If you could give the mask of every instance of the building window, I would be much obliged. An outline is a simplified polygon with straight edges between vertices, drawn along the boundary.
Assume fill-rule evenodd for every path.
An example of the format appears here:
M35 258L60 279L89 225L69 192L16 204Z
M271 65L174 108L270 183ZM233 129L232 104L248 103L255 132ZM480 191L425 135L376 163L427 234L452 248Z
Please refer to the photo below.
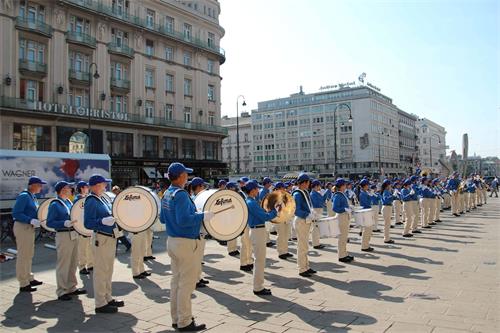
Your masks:
M154 88L154 70L152 69L146 69L145 72L145 84L146 88Z
M165 107L165 120L168 121L172 121L173 119L174 105L170 104L166 104Z
M167 33L173 33L174 31L174 18L167 16L165 18L165 29Z
M107 151L110 156L115 157L133 157L133 144L134 146L133 138L133 134L129 133L113 132L107 130Z
M15 123L13 133L13 149L16 150L41 151L51 151L51 126L39 126L19 124Z
M71 87L70 88L68 92L68 104L73 106L76 107L88 107L89 105L89 90L87 89L83 89Z
M178 153L177 148L178 140L177 138L169 137L163 137L163 152L164 158L177 158Z
M208 32L208 36L207 41L208 47L213 48L214 48L215 44L215 35L212 33Z
M145 104L145 115L146 119L153 119L154 117L154 101L146 101Z
M41 43L32 40L20 39L19 48L19 58L25 61L32 62L45 63L44 58L45 60L45 45Z
M146 42L146 54L149 56L153 56L154 54L154 42L151 40L147 39Z
M218 146L216 142L203 141L203 145L204 159L207 160L217 160L217 156Z
M154 11L150 9L146 9L146 26L147 28L154 29L155 21L155 13Z
M114 44L118 47L124 46L128 46L128 33L117 29L115 28L111 28L112 42Z
M215 126L215 113L213 112L209 112L208 115L208 124L211 126Z
M174 51L173 47L167 46L165 48L165 57L167 61L174 61Z
M27 19L31 22L45 22L45 8L43 5L39 5L35 3L22 0L21 2L20 0L19 11L19 16L20 16Z
M208 101L215 101L215 86L213 85L208 85Z
M209 59L207 63L207 69L208 73L213 74L214 72L214 61Z
M20 82L20 99L24 99L30 101L43 101L44 91L44 84L45 83L33 80L21 79Z
M128 100L127 96L111 94L110 105L110 110L116 112L121 113L119 112L127 113L128 111Z
M166 74L166 91L169 92L174 92L174 75L168 74Z
M72 15L70 16L69 25L69 30L78 34L82 34L84 33L88 35L90 35L90 26L91 28L90 20L79 17L77 17Z
M127 65L123 64L123 63L111 61L111 78L118 80L126 80L128 76L128 70Z
M112 0L112 13L121 17L126 16L128 16L129 12L129 1L127 0Z
M70 51L69 53L70 69L77 72L88 72L89 68L89 63L90 63L88 55L83 53L71 50Z
M192 64L192 56L191 52L187 51L184 51L183 56L183 61L184 65L189 66L193 65Z
M158 138L157 136L147 135L143 135L143 157L158 157Z
M187 41L191 41L192 35L192 26L190 24L184 23L184 39Z
M187 139L183 139L182 142L182 158L189 159L196 159L196 142L195 140Z
M184 95L187 96L192 96L192 88L191 90L192 84L192 80L190 79L184 79Z
M184 107L184 122L187 123L191 123L192 113L192 108L190 107Z

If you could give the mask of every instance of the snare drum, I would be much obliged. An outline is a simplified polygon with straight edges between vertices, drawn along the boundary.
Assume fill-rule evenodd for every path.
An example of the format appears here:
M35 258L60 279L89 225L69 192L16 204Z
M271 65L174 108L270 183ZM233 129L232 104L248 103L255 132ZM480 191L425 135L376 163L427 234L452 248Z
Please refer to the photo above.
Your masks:
M37 212L37 217L40 222L40 225L46 230L50 232L56 232L56 230L52 228L47 226L47 219L49 207L52 201L56 199L57 198L49 198L42 202L39 206Z
M325 217L323 218L322 218L316 222L318 226L320 234L320 238L332 238L337 237L340 233L340 231L338 223L338 219L333 217Z
M160 200L154 191L146 187L140 186L131 186L119 193L114 199L112 207L112 215L116 218L116 222L120 228L126 231L134 233L145 231L153 225L160 212Z
M241 235L247 225L248 217L248 209L245 200L236 192L229 190L221 190L211 189L199 193L194 200L195 205L198 211L211 211L216 215L209 221L203 221L204 229L215 239L221 241L228 241L236 238Z
M70 215L72 221L76 221L73 225L73 227L80 235L88 237L92 236L93 231L84 227L84 210L85 198L81 198L74 203L71 210Z
M373 209L369 208L371 209L362 209L354 211L354 218L355 222L358 226L367 227L373 226L375 223L373 216Z

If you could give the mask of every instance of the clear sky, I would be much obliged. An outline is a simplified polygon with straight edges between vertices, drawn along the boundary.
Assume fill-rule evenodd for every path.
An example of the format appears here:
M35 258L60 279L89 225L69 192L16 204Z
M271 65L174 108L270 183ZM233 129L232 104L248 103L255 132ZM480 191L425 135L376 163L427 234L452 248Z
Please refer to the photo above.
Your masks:
M221 69L222 81L222 115L236 116L236 97L242 93L246 98L247 107L239 110L250 111L257 108L257 102L289 95L298 91L302 84L306 93L317 92L320 86L355 80L363 72L367 72L367 80L382 89L382 93L392 98L394 103L403 110L434 121L446 128L449 148L461 152L462 133L469 133L469 155L500 156L499 122L500 118L500 0L307 0L220 0L221 6L220 22L227 32L220 45L226 50L227 60Z

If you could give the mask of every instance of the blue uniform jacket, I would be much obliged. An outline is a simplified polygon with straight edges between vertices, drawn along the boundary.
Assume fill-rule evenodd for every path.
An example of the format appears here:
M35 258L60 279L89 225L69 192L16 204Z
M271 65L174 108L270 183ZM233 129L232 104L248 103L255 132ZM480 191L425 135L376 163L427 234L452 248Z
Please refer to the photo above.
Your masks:
M107 226L102 224L102 219L106 217L112 216L111 204L103 199L102 200L95 196L95 194L90 194L85 198L84 211L84 224L85 228L96 231L103 232L109 234L113 234L113 230L115 225L111 226Z
M395 199L393 193L388 190L384 190L382 196L382 205L388 206L392 206L394 199Z
M258 200L259 202L263 200L266 195L270 193L270 190L269 189L264 187L265 188L260 189L258 197Z
M22 191L17 197L12 211L12 215L15 221L23 223L30 224L31 219L37 219L37 214L38 202L35 196L31 193L27 191Z
M448 180L446 187L448 190L457 191L459 186L459 182L458 179L453 178Z
M424 186L422 189L421 193L423 198L435 198L435 194L434 193L431 189L430 187Z
M411 190L410 188L403 188L401 191L401 197L402 201L406 202L411 201L413 200L413 196L414 195L410 194Z
M345 195L341 192L335 192L333 195L333 211L339 214L347 211L345 210L350 208L349 207L348 201Z
M368 193L368 192L361 190L359 194L359 202L362 208L364 209L368 209L372 207L372 201L371 197Z
M475 193L476 189L476 186L472 183L470 183L466 185L466 191L469 193Z
M162 200L160 218L161 222L166 225L166 232L169 237L176 237L194 239L199 239L201 226L205 214L196 211L196 207L186 191L176 186L171 185L165 192Z
M53 200L50 204L48 209L47 222L47 226L48 226L57 230L64 230L68 229L64 226L64 222L71 219L70 216L70 212L72 205L71 200L64 200L58 197L56 198L59 200Z
M307 217L311 212L309 205L307 201L305 201L309 199L309 197L306 190L305 192L304 190L306 198L298 190L293 192L293 196L296 204L295 215L296 216L303 219L306 219Z
M415 192L412 196L412 200L417 201L420 196L421 198L421 189L419 185L415 184L414 184L410 186L414 191Z
M372 205L376 205L378 206L380 202L381 198L379 194L379 193L375 192L377 193L375 193L370 196L372 201Z
M247 197L246 202L248 209L248 225L252 228L256 226L265 224L265 222L274 219L277 215L277 211L273 210L267 213L263 208L261 208L259 204L255 199L251 197Z
M321 208L325 207L325 203L326 197L319 192L314 190L310 192L310 198L312 203L312 207L315 208Z

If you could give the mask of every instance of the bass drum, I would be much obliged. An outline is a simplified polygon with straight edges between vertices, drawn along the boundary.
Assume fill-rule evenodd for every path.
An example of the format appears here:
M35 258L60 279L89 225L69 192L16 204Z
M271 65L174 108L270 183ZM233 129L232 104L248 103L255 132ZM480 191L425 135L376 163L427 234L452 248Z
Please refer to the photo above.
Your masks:
M72 221L76 221L73 225L73 227L80 235L88 237L92 236L93 231L84 227L84 210L85 198L81 198L74 203L71 210L70 215Z
M238 192L227 190L220 190L213 189L200 192L194 200L195 205L198 211L211 211L216 215L209 221L203 221L204 229L215 239L221 241L227 241L232 240L241 235L247 225L248 217L248 209L245 201Z
M134 233L145 231L153 225L160 212L160 201L156 193L147 187L139 186L131 186L119 193L114 199L112 207L112 215L116 218L116 222L120 228L126 231Z
M50 232L56 232L56 230L52 228L47 226L47 219L49 207L51 202L57 198L49 198L42 202L39 206L37 212L37 218L40 222L40 225L46 230Z

